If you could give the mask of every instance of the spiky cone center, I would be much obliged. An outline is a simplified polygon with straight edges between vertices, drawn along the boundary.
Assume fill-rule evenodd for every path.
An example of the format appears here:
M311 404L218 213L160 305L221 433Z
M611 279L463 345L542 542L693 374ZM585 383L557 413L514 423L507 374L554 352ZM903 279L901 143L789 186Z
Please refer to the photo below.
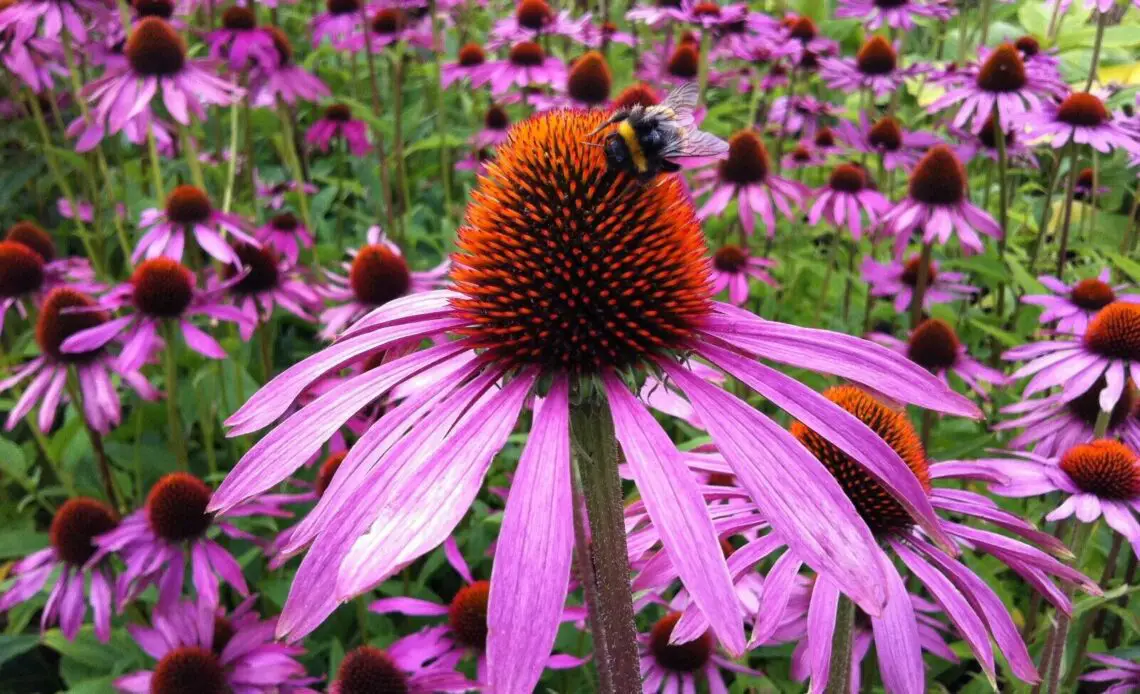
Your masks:
M75 567L83 566L95 553L97 549L93 542L94 538L112 530L118 525L118 518L114 511L104 503L87 497L77 497L68 500L57 510L51 524L49 534L50 542L59 559Z
M888 152L898 151L901 147L903 139L902 129L898 121L892 117L886 116L877 121L872 127L868 135L868 142L876 149Z
M1140 495L1140 463L1135 452L1118 441L1105 439L1075 446L1063 455L1059 466L1082 492L1092 494L1101 499L1116 500L1132 500Z
M818 29L814 21L807 17L800 16L794 19L789 26L789 37L798 40L803 43L807 43L818 36Z
M711 18L716 18L721 16L722 10L720 6L714 2L701 2L694 5L691 12L694 17L702 18L706 17Z
M452 278L463 298L452 301L459 315L472 324L464 330L499 365L536 364L549 370L592 373L610 367L623 368L688 345L698 322L710 309L709 269L703 236L688 194L675 176L660 176L647 184L609 166L600 148L585 146L588 136L607 117L602 111L557 111L543 113L515 126L473 194L459 237Z
M1098 311L1116 301L1116 295L1111 285L1096 278L1089 278L1079 282L1071 288L1069 295L1070 300L1076 305L1087 310Z
M334 476L347 455L347 452L337 452L328 456L322 464L318 471L314 486L318 497L321 497L328 488L331 483Z
M371 28L374 33L385 35L398 33L404 29L408 23L408 19L407 15L403 10L396 8L385 8L376 12L373 17L371 23Z
M132 4L133 7L140 18L151 17L156 17L165 20L169 20L173 15L175 7L173 2L169 0L135 0Z
M532 41L524 41L516 44L512 47L509 53L509 61L514 65L518 67L533 67L542 65L545 60L545 52L541 46L537 43Z
M854 164L840 164L834 168L829 177L828 187L836 191L850 193L858 193L867 187L866 175L860 167Z
M222 23L224 28L233 31L248 31L256 28L257 22L255 13L248 7L234 5L226 9L222 16Z
M1120 359L1140 363L1140 305L1124 302L1114 302L1100 310L1089 324L1084 336L1084 341L1087 348L1100 355L1112 359Z
M5 298L18 297L39 290L42 286L45 278L43 258L34 250L23 244L11 240L0 242L0 297Z
M831 473L874 534L879 537L904 531L914 524L913 518L895 498L858 463L853 460L837 446L799 422L793 422L791 432ZM860 420L896 452L927 491L931 489L929 468L921 441L904 412L892 409L857 387L839 386L828 389L823 393L826 398Z
M671 672L689 673L699 671L707 665L713 652L714 642L711 632L707 631L695 640L679 644L670 644L669 640L675 627L681 616L681 612L671 612L657 621L650 631L648 649L658 665Z
M860 72L869 75L884 75L892 73L897 67L897 54L890 42L882 36L876 35L865 42L856 55L856 64Z
M278 58L279 67L284 67L290 65L293 60L294 51L290 40L283 30L275 26L269 26L267 30L271 39Z
M340 694L408 694L410 690L407 676L387 653L381 649L369 646L361 646L347 655L341 663L336 674L336 691Z
M613 104L614 110L618 109L631 108L637 105L645 107L651 106L660 103L660 98L656 90L652 87L644 83L636 83L626 88L618 95Z
M699 68L699 51L696 45L682 43L675 48L668 61L667 68L670 75L683 79L692 79L698 76Z
M902 282L912 287L917 286L919 273L921 266L921 256L915 255L910 258L904 265L901 277ZM927 267L927 287L931 286L934 282L938 273L937 266L932 260Z
M211 496L211 488L194 475L179 472L163 476L150 490L145 505L147 520L152 531L159 537L169 542L176 543L203 537L214 519L206 510Z
M134 271L131 278L133 303L138 310L151 316L162 318L175 318L182 315L193 299L196 278L188 268L171 258L159 257L144 261Z
M157 663L152 676L150 687L150 694L225 694L230 691L224 669L217 655L210 650L197 646L183 646L170 651Z
M1015 92L1025 87L1027 83L1027 78L1024 63L1021 54L1012 43L1003 43L990 54L979 70L975 80L977 87L985 91L999 93Z
M1097 97L1086 92L1078 92L1068 95L1057 108L1057 120L1073 126L1090 127L1096 127L1108 121L1110 116L1103 102Z
M979 141L988 149L996 151L998 144L997 136L997 131L994 126L994 120L991 115L986 120L978 134ZM1011 130L1005 134L1005 146L1007 149L1014 143L1016 138L1015 131Z
M98 305L91 297L77 290L67 287L58 287L49 293L41 307L36 327L36 340L42 351L57 361L68 363L88 363L103 353L102 348L82 353L62 353L61 348L62 343L72 336L82 331L99 326L109 320L108 314L101 310L92 310ZM67 309L84 309L77 311L71 311Z
M819 148L828 148L835 147L837 143L833 132L830 128L822 127L817 131L812 140L814 145Z
M936 371L952 367L957 362L960 349L960 342L952 326L944 320L931 318L924 320L912 331L908 344L908 357L914 362L932 371Z
M186 45L183 39L164 19L157 17L145 17L135 25L125 45L124 52L133 71L140 75L158 77L176 75L182 70L186 59Z
M1035 56L1040 53L1040 43L1034 37L1026 35L1019 38L1014 42L1015 47L1021 52L1024 57L1030 57Z
M500 105L492 104L487 110L484 117L484 127L489 130L504 131L508 129L510 125L510 119L508 114Z
M736 245L729 244L721 247L716 250L713 256L713 266L719 271L732 274L743 272L747 265L749 256L746 250L741 247Z
M1106 385L1106 379L1102 376L1095 384L1078 397L1065 404L1070 413L1082 420L1090 428L1094 428L1099 418L1101 411L1099 399L1099 395ZM1137 410L1137 406L1140 402L1136 388L1130 379L1127 379L1120 398L1109 415L1108 431L1114 430Z
M612 75L606 59L599 51L589 51L578 59L573 65L567 78L567 92L571 98L578 102L593 106L606 102L609 98L612 86Z
M361 4L359 0L326 0L326 8L329 13L333 15L345 15L359 12L361 8Z
M475 43L467 43L459 49L458 58L458 64L464 67L473 67L481 65L486 61L485 53L482 47Z
M278 287L280 280L280 275L277 256L269 249L242 243L232 247L239 259L242 270L247 270L246 274L232 286L231 291L239 295L252 295L270 291ZM227 279L231 279L239 273L238 269L230 265L225 268L223 272Z
M518 26L534 31L540 31L553 20L554 14L548 3L543 0L524 0L518 5L515 15Z
M408 293L411 283L411 276L406 260L398 253L385 244L373 244L361 247L352 263L349 278L352 290L357 301L370 306L381 306Z
M909 194L912 199L927 205L957 205L964 200L967 180L965 171L959 159L947 145L937 145L929 150L917 164L911 175L909 183Z
M730 137L728 157L718 162L719 178L723 181L739 185L748 185L762 182L766 179L770 169L770 162L767 150L761 139L752 130L743 130Z
M55 257L55 245L51 235L35 223L27 221L21 221L10 227L4 240L24 245L37 253L45 263L53 261Z
M475 582L460 589L451 602L448 611L448 620L454 638L466 647L481 651L485 649L487 634L487 609L490 583L484 580Z
M176 187L167 196L165 211L168 220L173 223L187 225L204 223L209 219L212 213L212 207L208 195L201 189L192 185L183 184Z

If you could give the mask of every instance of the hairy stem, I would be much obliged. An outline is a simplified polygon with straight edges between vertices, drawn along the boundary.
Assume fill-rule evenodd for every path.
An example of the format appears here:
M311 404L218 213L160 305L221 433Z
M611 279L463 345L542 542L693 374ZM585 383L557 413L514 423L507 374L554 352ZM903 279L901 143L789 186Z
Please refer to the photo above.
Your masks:
M828 674L828 680L825 690L825 694L848 694L851 690L851 674L852 652L855 612L855 605L846 595L840 594L837 609L835 625L832 640Z

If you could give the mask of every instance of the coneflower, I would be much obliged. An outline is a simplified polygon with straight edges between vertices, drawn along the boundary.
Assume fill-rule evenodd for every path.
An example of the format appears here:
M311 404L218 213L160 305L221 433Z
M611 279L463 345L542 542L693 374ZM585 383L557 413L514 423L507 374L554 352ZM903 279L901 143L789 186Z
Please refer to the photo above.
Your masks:
M1006 379L1000 372L985 365L969 356L966 346L961 343L954 328L948 322L935 318L930 318L921 322L913 329L905 342L882 333L872 334L869 338L905 354L912 361L930 371L946 383L950 373L955 374L982 398L989 397L982 383L998 386L1005 385Z
M874 96L883 96L900 88L906 78L922 73L922 69L917 66L902 67L896 48L884 37L876 35L867 40L853 59L846 59L826 57L821 60L820 76L830 88L846 92L869 90Z
M341 138L353 156L364 157L372 150L367 137L368 127L365 122L354 118L351 107L341 103L334 103L325 108L323 116L312 124L306 134L306 140L310 145L314 145L324 152L328 151L334 138Z
M958 128L972 122L974 133L982 128L987 118L996 114L1002 128L1008 131L1017 123L1016 119L1043 107L1050 97L1056 95L1057 85L1043 79L1038 73L1027 71L1021 54L1012 43L1004 43L982 58L981 64L955 72L954 80L958 82L958 87L950 86L944 95L930 105L929 110L935 112L950 108L958 109L951 123Z
M444 640L444 627L433 627L406 636L394 642L384 649L362 645L344 656L329 687L329 694L372 694L376 692L399 692L405 694L433 694L439 691L465 691L477 688L477 684L466 679L462 673L455 671L456 659L425 658L424 654L441 653L447 646Z
M885 25L894 29L909 31L915 28L915 18L932 19L945 22L956 14L954 8L941 0L933 0L929 2L920 2L916 0L841 0L835 11L836 18L852 18L856 19L867 18L866 25L869 30L876 30Z
M1125 283L1111 285L1111 268L1105 267L1097 276L1086 278L1068 285L1056 277L1038 276L1038 280L1051 294L1028 295L1021 298L1024 303L1040 306L1046 310L1039 316L1040 323L1047 325L1056 322L1056 331L1076 335L1083 335L1094 316L1103 308L1116 301L1140 303L1140 293L1124 292L1132 286Z
M239 258L223 234L242 243L257 244L256 240L250 235L250 225L238 216L215 209L205 191L192 185L179 185L169 193L162 209L152 208L144 210L140 216L139 227L145 232L138 242L132 256L132 262L162 256L181 261L185 250L187 237L191 235L198 247L207 254L223 263L236 264Z
M889 115L872 122L865 113L861 113L859 124L843 120L836 127L839 136L845 145L859 152L881 157L885 171L889 171L897 169L910 170L928 149L943 142L934 134L906 130L897 119Z

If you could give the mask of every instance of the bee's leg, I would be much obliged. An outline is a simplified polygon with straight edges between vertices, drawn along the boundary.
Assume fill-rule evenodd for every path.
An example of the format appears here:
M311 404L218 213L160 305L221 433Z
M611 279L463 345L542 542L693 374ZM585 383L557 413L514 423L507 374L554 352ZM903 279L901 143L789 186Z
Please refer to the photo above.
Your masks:
M670 160L663 160L660 166L661 170L670 173L675 173L681 170L682 166Z

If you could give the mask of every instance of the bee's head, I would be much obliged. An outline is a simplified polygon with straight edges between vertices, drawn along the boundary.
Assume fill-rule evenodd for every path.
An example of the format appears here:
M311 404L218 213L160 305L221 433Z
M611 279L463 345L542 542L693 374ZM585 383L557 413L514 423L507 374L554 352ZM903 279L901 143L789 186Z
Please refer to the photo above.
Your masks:
M606 136L603 145L604 152L606 157L607 163L610 168L625 168L629 166L631 159L629 148L621 135L615 132Z

